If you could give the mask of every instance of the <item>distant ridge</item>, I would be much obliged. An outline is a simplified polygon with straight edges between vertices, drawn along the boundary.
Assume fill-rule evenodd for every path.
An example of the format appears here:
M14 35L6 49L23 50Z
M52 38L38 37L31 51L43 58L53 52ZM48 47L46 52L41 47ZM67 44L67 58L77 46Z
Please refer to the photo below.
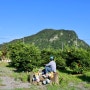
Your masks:
M33 35L29 36L19 39L14 40L8 43L14 43L18 41L23 42L27 44L27 43L32 44L32 43L36 46L37 46L41 49L50 47L56 49L61 49L63 44L64 47L65 45L66 47L66 45L70 47L71 46L82 47L83 48L87 48L90 46L84 41L79 39L77 34L76 34L74 30L66 30L62 29L58 30L52 29L46 29L42 30L39 32Z

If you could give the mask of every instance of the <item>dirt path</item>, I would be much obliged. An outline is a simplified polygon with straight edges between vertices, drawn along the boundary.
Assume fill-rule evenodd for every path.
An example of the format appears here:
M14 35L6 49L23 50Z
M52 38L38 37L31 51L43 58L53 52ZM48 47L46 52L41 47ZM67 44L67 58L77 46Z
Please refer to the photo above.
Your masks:
M17 90L20 88L20 90L21 90L21 88L24 90L30 90L28 89L33 90L33 89L36 90L46 90L45 86L38 86L36 87L32 85L28 82L23 82L19 80L15 80L14 76L13 78L12 76L13 70L8 67L5 66L7 65L2 65L0 62L0 90L16 90L17 87L18 89Z
M17 88L30 88L30 83L27 82L23 83L22 81L18 80L17 81L13 78L15 77L11 77L13 71L9 69L9 68L2 65L1 67L0 65L0 90L11 90Z
M20 81L15 81L14 78L12 78L7 76L4 76L0 77L0 78L2 81L2 86L0 86L0 90L6 89L10 89L9 90L11 89L20 88L30 88L30 83L24 83Z

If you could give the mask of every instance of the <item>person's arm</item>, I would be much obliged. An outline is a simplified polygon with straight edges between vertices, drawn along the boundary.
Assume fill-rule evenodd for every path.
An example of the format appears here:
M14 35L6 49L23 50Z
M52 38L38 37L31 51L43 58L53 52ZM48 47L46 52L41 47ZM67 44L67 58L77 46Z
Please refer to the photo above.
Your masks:
M46 66L51 66L51 62L50 61L47 65L46 63Z

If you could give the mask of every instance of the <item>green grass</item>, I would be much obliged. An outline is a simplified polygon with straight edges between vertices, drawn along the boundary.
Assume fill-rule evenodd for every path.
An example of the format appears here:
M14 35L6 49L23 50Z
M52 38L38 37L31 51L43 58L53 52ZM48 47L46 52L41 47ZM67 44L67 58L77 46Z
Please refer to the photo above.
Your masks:
M80 74L72 75L72 74L60 71L58 71L59 75L59 81L60 85L59 86L55 85L49 85L47 88L47 90L84 90L82 89L86 90L90 90L90 72L89 71L82 73L84 74Z
M6 85L2 84L2 80L0 78L0 86L4 86Z
M55 86L48 86L47 90L78 90L74 87L67 87Z
M8 66L8 63L2 62L0 64L0 76L5 76L6 75L10 77L14 77L16 81L17 80L21 80L23 82L27 82L28 78L28 74L25 72L17 72L16 69Z
M19 80L23 82L27 82L28 80L28 74L26 73L20 72L22 73L13 73L13 78L14 76L15 80Z
M73 75L68 72L70 71L65 71L61 70L63 71L57 71L59 75L59 81L60 85L54 85L56 84L50 85L49 84L42 86L37 86L31 85L31 88L27 89L22 89L18 88L14 90L90 90L90 71L86 71L82 73L84 74L77 74ZM0 73L4 74L2 75L7 75L15 78L15 80L20 80L24 82L27 82L29 73L21 72L15 72L15 68L7 67L8 64L6 63L0 63ZM0 85L3 85L1 79L0 81ZM45 87L46 87L46 89L42 88Z
M47 88L45 90L89 90L90 89L90 82L87 82L83 80L82 78L79 77L83 77L84 78L84 77L87 77L87 80L88 80L88 77L90 78L90 73L89 72L86 72L84 74L81 74L81 75L79 74L77 75L68 74L69 73L61 72L61 71L58 71L59 74L59 82L60 82L60 85L55 85L54 83L53 85L50 85L49 84L45 86ZM38 86L35 86L33 84L29 90L44 90L43 88L40 88ZM17 89L17 90L24 90L24 89ZM82 85L82 88L81 85ZM83 77L83 76L85 76ZM88 76L88 77L87 76ZM86 79L85 79L86 80ZM28 90L28 89L27 89Z

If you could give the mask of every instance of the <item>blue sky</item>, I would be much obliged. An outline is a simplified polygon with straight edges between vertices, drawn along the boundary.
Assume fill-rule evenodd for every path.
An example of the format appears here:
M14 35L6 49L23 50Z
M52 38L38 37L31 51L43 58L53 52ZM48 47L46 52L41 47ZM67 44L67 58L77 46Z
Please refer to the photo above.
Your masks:
M11 41L11 40L20 38L28 36L35 34L40 31L47 28L54 29L60 29L73 30L77 33L78 37L86 42L90 45L90 10L90 0L0 0L0 43L3 43Z

